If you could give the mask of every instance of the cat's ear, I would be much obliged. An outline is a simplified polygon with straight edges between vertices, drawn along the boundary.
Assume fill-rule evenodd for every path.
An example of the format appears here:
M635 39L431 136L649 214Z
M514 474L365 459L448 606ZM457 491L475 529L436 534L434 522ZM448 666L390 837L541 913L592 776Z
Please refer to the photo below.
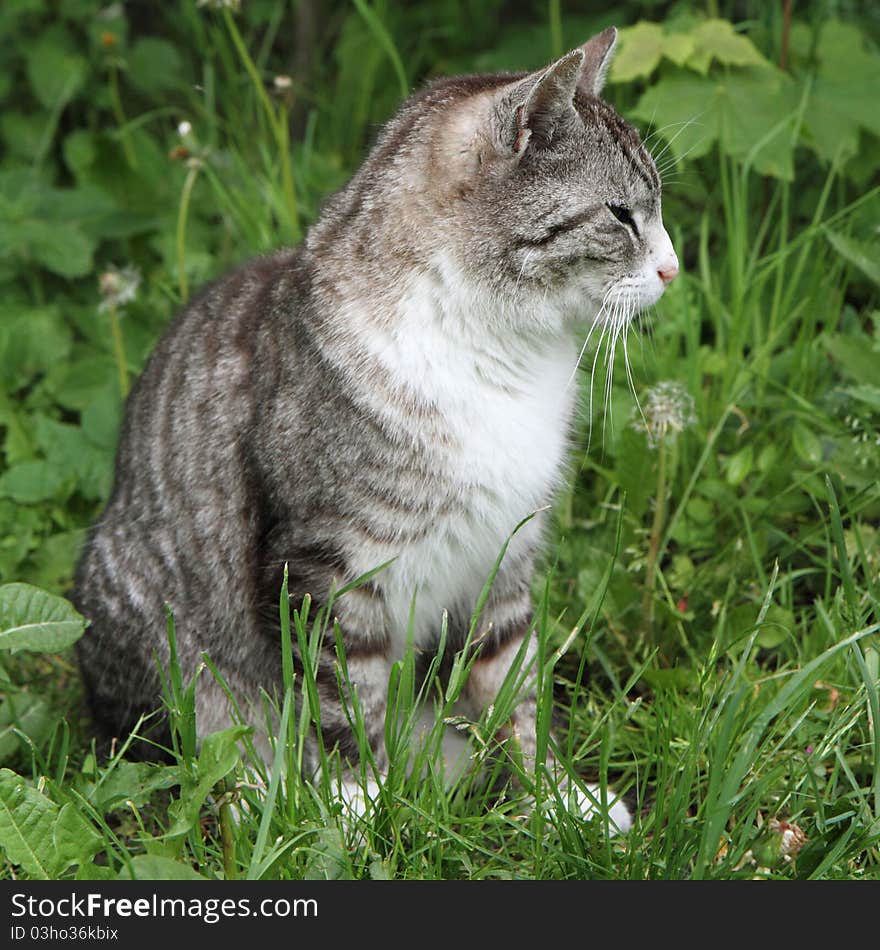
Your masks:
M496 140L503 150L520 157L528 147L547 147L557 133L576 117L572 100L578 86L585 57L583 49L576 49L567 54L542 72L533 74L505 91L495 105Z
M612 59L617 40L618 32L615 27L610 27L588 40L580 49L584 52L584 63L580 78L579 87L583 93L599 97L605 82L605 78Z

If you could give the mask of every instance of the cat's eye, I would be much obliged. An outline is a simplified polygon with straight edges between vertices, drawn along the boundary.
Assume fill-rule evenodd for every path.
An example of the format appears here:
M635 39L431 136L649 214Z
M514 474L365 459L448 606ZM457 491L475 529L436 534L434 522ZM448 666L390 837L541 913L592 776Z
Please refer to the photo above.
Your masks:
M632 229L632 230L638 236L638 230L634 219L629 209L623 206L608 203L607 206L616 219L624 225Z

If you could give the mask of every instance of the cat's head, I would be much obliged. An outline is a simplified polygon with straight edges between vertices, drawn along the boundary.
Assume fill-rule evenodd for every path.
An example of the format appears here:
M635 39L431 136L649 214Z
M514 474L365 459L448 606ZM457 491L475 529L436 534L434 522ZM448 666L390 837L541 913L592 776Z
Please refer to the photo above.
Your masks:
M556 297L571 308L602 310L627 318L658 300L678 271L678 261L661 218L661 182L652 159L635 130L599 97L616 40L616 30L611 27L541 71L521 76L494 77L488 89L478 86L451 111L438 140L445 181L445 212L454 225L460 262L475 276L490 280L499 295Z

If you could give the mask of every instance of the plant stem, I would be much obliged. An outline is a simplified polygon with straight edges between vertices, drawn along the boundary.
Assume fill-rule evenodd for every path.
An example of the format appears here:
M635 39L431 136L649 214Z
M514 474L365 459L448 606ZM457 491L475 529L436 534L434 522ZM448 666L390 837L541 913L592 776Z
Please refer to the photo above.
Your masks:
M110 302L109 307L109 313L115 360L117 369L120 392L123 399L128 395L129 385L127 364L122 333L116 303Z
M229 783L225 783L219 809L219 821L225 880L235 880L237 876L235 857L235 839L234 832L235 824L229 797L230 788Z
M178 278L181 300L185 303L188 299L188 285L186 273L186 248L185 244L187 220L191 194L201 166L193 163L188 170L182 191L176 231L176 251L178 270Z
M127 130L127 120L122 103L118 83L118 73L115 65L111 64L109 68L109 87L112 109L118 125L120 138L127 163L131 169L136 170L138 166L136 153L130 141Z
M792 0L784 0L783 23L783 27L779 67L781 71L787 71L788 66L789 42L792 12Z
M647 629L652 628L654 617L654 602L653 595L656 579L657 560L666 514L666 439L660 438L658 449L658 467L656 499L646 564L645 588L643 596L642 611L647 617Z
M561 5L560 0L549 0L548 6L550 31L551 49L551 56L555 59L561 56L563 52L563 47L561 17Z
M240 59L251 80L269 123L281 160L282 186L285 202L290 220L290 228L293 242L298 241L301 236L296 195L290 165L287 115L283 108L277 112L267 93L256 66L251 58L233 17L228 8L224 8L223 13L224 21Z

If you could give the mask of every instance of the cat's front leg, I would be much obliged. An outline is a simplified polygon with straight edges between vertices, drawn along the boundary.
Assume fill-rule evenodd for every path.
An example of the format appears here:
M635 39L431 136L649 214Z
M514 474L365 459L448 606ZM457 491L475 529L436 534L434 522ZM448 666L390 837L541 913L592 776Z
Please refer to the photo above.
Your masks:
M519 697L508 721L501 730L498 738L511 740L517 744L525 767L530 771L534 771L537 756L536 723L538 710L536 657L537 651L536 636L531 624L531 605L528 597L523 595L518 598L503 595L488 604L477 656L472 665L463 696L470 714L477 718L495 702L502 687L512 672L513 682L519 685ZM550 750L546 764L549 772L557 781L562 797L584 817L590 819L607 814L610 833L625 832L632 826L632 817L627 806L609 790L608 801L602 802L599 786L584 784L582 788L570 782L566 771Z
M368 800L374 800L388 765L384 739L388 684L391 664L389 640L385 624L385 611L380 592L369 583L347 593L334 604L334 619L342 632L344 657L337 657L335 643L330 637L325 643L323 675L319 677L322 739L326 749L338 749L342 762L338 792L347 809L360 816L367 810Z

